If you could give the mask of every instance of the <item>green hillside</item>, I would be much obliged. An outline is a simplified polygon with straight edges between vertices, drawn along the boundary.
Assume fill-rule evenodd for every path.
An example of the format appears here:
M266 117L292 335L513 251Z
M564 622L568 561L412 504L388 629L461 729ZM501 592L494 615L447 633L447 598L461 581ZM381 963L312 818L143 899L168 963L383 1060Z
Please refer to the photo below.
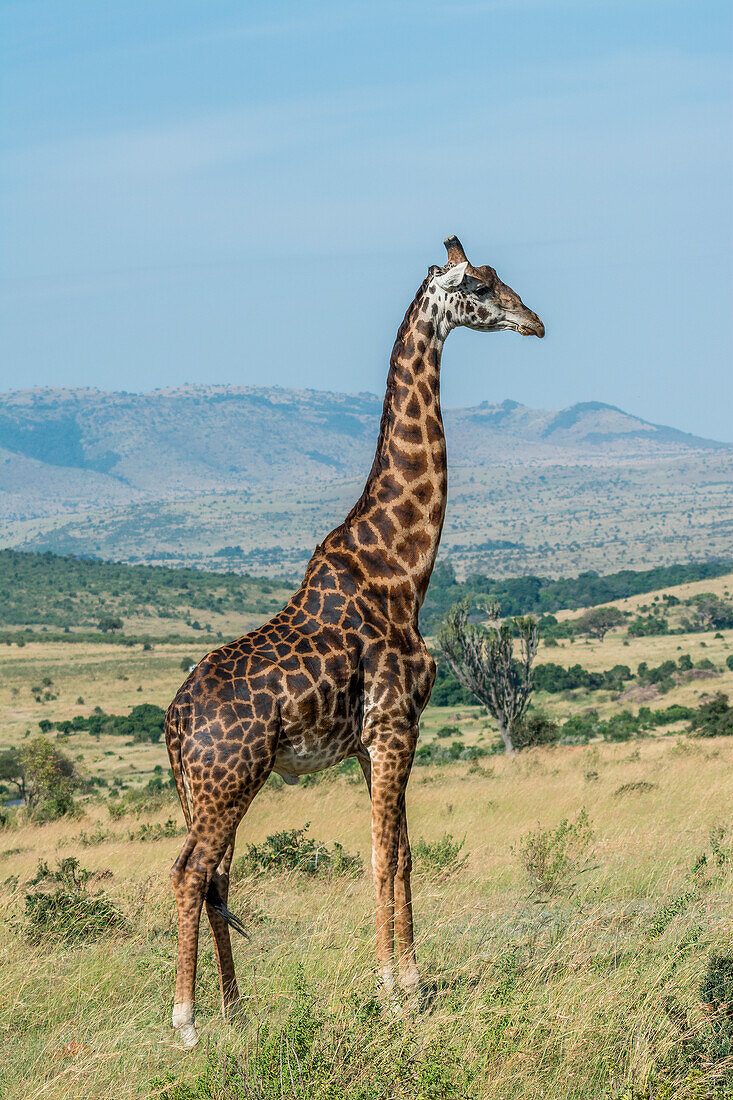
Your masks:
M230 573L216 574L193 569L130 565L72 557L1 550L0 555L0 628L6 637L22 629L90 640L96 635L107 640L124 639L133 634L169 635L214 634L262 620L282 606L292 590L293 582Z
M148 637L178 639L234 636L262 621L282 607L299 582L294 578L269 579L234 573L212 573L194 569L132 565L66 556L2 550L0 554L0 634L7 641L21 633L73 641L126 641ZM440 562L435 569L421 618L422 630L432 634L450 605L464 598L499 598L504 614L546 614L562 609L590 607L667 587L721 576L731 570L731 562L713 562L659 567L643 571L628 570L603 576L587 572L575 577L556 580L535 576L496 579L477 574L459 582L450 563Z

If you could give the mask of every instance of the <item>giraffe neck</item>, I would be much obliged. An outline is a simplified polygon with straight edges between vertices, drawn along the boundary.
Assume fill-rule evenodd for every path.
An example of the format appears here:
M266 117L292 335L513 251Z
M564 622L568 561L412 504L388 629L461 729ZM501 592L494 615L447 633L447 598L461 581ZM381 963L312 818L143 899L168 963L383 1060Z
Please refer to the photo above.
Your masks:
M440 406L440 362L445 333L436 292L424 281L400 326L392 353L376 454L363 494L345 521L360 546L384 557L396 581L409 579L419 607L423 601L437 553L447 500L447 465L445 439Z

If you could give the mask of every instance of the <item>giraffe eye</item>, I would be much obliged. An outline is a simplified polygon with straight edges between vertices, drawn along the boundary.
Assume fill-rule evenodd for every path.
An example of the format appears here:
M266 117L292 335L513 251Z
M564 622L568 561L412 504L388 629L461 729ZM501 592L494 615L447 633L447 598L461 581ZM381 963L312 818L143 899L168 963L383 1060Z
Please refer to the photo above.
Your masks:
M491 292L491 288L486 285L480 285L474 291L475 295L481 298L487 297Z

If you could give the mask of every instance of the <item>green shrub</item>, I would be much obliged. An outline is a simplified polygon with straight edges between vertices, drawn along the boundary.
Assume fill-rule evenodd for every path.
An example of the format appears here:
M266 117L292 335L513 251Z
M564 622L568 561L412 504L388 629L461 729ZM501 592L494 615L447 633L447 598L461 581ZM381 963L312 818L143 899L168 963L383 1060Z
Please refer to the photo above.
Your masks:
M455 725L444 725L437 730L435 736L441 739L446 739L450 737L461 737L462 733L459 727Z
M122 797L117 798L114 788L110 791L110 798L115 795L115 801L107 801L106 806L110 815L114 820L118 820L127 815L132 814L152 813L169 806L174 796L175 789L168 784L163 783L158 779L153 779L143 787L132 788L125 791Z
M708 1009L708 1033L704 1040L705 1054L710 1064L721 1067L721 1075L727 1083L733 1085L733 956L720 956L712 955L709 960L708 971L699 991L700 1002ZM728 1067L722 1068L726 1062Z
M33 739L23 746L18 755L18 766L23 785L24 798L32 813L34 820L40 824L74 812L73 791L80 786L80 780L73 762L66 754L55 746L44 735Z
M618 787L614 793L614 797L618 797L629 793L638 794L647 793L655 788L656 784L643 780L626 783Z
M322 875L359 875L363 867L361 857L357 854L351 855L336 841L331 849L323 842L319 842L306 835L311 823L306 823L302 829L285 830L267 837L262 845L249 845L244 855L235 863L232 873L233 879L250 874L265 874L289 872L297 872L311 876Z
M55 939L70 943L96 939L115 931L119 932L127 930L127 921L123 914L101 889L91 892L89 884L97 876L81 866L75 857L60 860L55 871L50 870L45 860L39 861L36 875L29 883L25 898L26 933L29 939L37 943Z
M560 733L557 723L541 711L530 710L523 717L512 729L512 741L516 752L524 749L553 743L557 741Z
M129 737L133 742L146 743L144 742L158 743L163 736L164 730L165 711L155 704L144 703L135 705L127 716L107 714L97 707L90 716L78 715L71 719L57 720L54 724L57 730L64 734L73 731L89 731L93 736L108 735Z
M521 838L519 846L515 849L535 891L549 894L556 893L570 886L575 875L587 867L587 859L593 840L593 828L587 813L583 807L573 822L565 818L554 829L538 827Z
M667 619L655 614L645 616L637 616L629 625L627 634L631 637L659 636L669 633L669 622Z
M699 897L697 887L693 887L673 897L663 904L656 912L649 926L648 935L652 938L656 938L662 934L675 917L685 912L691 903Z
M170 838L180 835L186 832L186 827L182 825L178 825L174 819L170 817L163 823L153 823L155 824L144 823L137 829L128 831L128 839L132 841L139 841L143 842L154 841Z
M421 838L411 847L414 867L417 871L431 877L442 876L454 873L463 867L467 859L467 855L461 855L465 840L454 841L451 834L445 833L438 841L427 841Z
M700 736L708 737L733 735L733 709L730 705L726 694L719 692L711 699L701 705L691 723L690 731Z
M103 828L99 823L93 832L88 833L83 829L76 837L72 838L72 843L77 843L84 847L98 846L112 839L116 839L116 835L109 830Z
M414 761L416 766L424 766L451 763L461 760L476 760L488 754L488 750L479 745L469 746L465 745L463 741L455 740L448 746L442 745L435 740L419 747L416 752Z

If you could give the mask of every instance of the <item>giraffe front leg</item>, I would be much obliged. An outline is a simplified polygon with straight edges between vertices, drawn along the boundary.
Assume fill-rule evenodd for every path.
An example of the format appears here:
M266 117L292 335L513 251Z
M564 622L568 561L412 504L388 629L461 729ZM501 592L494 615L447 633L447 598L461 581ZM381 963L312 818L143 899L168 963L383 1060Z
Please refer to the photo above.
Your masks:
M382 736L370 746L371 768L372 826L372 865L375 893L376 917L376 954L380 989L390 999L396 991L396 979L394 953L395 919L395 902L397 897L398 907L397 925L401 950L409 937L411 952L412 930L411 905L404 889L404 876L395 890L399 866L400 836L405 814L405 790L414 752L417 732L413 727Z
M398 859L395 880L395 931L399 969L399 983L401 988L412 999L416 997L419 991L419 976L415 954L411 886L410 878L412 866L406 815L404 809L400 822Z

